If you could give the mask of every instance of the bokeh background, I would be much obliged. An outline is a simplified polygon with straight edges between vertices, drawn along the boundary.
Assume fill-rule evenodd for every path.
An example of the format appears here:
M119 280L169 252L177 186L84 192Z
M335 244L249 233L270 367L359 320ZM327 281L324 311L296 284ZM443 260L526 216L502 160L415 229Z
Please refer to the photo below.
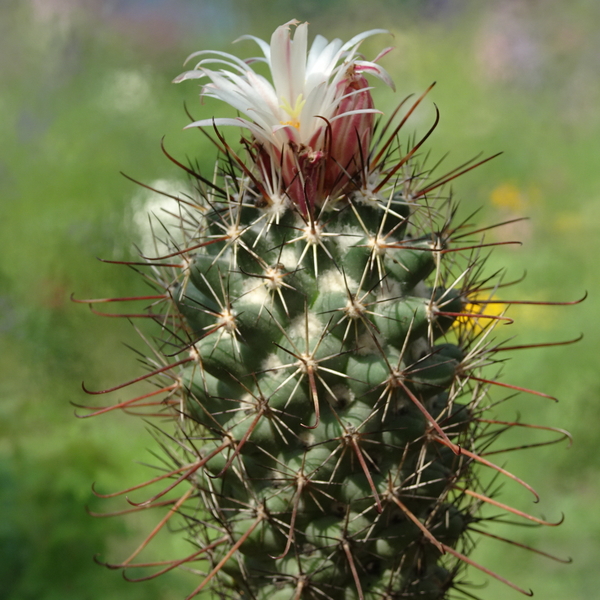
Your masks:
M151 515L104 519L92 518L84 510L109 510L115 506L95 499L90 483L111 492L143 480L155 445L144 422L118 414L78 421L71 403L89 402L79 387L82 380L97 389L123 381L141 372L127 344L142 348L137 335L125 320L98 318L68 298L128 295L144 289L130 270L98 262L95 258L126 259L146 240L144 212L155 207L156 199L119 175L119 170L143 181L177 189L182 176L160 153L161 136L174 155L194 157L210 172L214 152L195 131L181 132L185 124L184 101L198 119L223 109L199 104L196 84L171 85L188 53L200 49L223 49L250 57L256 50L250 41L231 47L231 41L248 32L267 39L276 26L292 18L311 21L311 32L345 39L367 28L386 27L394 37L369 39L363 49L371 59L383 44L397 48L382 61L397 83L396 95L379 84L375 103L389 113L401 97L438 83L413 121L412 132L430 124L435 101L443 119L428 145L434 160L448 153L448 169L481 152L505 154L453 184L464 214L481 207L476 219L483 225L523 216L531 219L494 233L496 240L521 239L524 246L494 251L490 268L505 267L508 278L528 277L502 297L544 301L575 300L587 290L589 299L575 307L514 306L509 313L517 322L498 335L517 336L517 343L543 343L586 335L578 345L518 352L506 363L504 380L556 395L560 404L523 393L504 405L504 417L570 429L576 441L570 450L564 444L505 455L511 470L535 485L544 499L538 506L507 484L502 499L550 519L566 518L557 529L515 528L495 531L575 561L568 567L490 539L483 539L474 557L545 600L590 600L600 587L600 453L597 442L600 419L600 268L600 4L595 0L308 0L304 2L259 0L0 0L0 482L0 598L14 600L179 600L198 583L189 573L173 573L146 583L133 584L92 562L95 554L102 560L121 561L154 525ZM489 600L519 598L517 593L494 582L473 592ZM160 554L182 555L185 550L177 535L159 537ZM471 570L470 580L480 585L485 578ZM530 434L524 429L512 441L519 443Z

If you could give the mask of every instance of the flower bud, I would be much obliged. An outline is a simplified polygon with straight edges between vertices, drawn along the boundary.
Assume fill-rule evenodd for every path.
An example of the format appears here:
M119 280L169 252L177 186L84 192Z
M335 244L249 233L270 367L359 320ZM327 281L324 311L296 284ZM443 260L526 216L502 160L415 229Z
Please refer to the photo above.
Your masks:
M343 189L346 185L363 167L366 162L373 133L375 115L372 111L374 104L366 78L351 67L348 78L342 81L338 85L343 88L342 98L331 121L330 134L331 138L324 181L324 192L333 195Z

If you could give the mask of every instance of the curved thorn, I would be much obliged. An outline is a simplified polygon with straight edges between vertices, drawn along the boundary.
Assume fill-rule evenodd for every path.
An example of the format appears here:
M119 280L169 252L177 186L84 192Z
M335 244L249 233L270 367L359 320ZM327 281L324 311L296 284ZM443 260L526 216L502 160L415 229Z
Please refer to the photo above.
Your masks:
M411 158L430 136L438 125L440 118L440 113L438 108L434 102L434 107L436 112L436 116L433 124L431 127L416 145L398 162L375 188L373 193L378 193L381 189L402 166L408 162Z
M115 260L103 259L99 257L96 257L98 261L109 264L115 264L131 266L144 266L161 267L180 268L184 268L184 264L168 263L158 264L146 262L120 261Z
M187 472L178 477L175 481L163 490L147 500L139 503L134 502L128 499L127 500L132 506L142 506L150 504L154 502L163 496L187 479L201 468L216 455L229 445L229 439L228 441L215 449L203 458L190 466Z
M565 564L569 564L573 562L572 558L563 559L559 557L537 549L525 544L508 539L473 527L469 527L469 530L486 536L530 551L558 562Z
M523 221L529 220L529 217L516 217L518 218L511 219L498 223L478 229L474 230L469 230L457 236L453 235L457 229L450 233L451 237L450 242L455 242L453 241L459 240L465 237L471 236L491 230L496 228Z
M519 510L479 493L468 489L463 489L455 486L455 489L482 501L507 511L515 515L526 519L538 524L551 527L555 527L561 525L564 521L564 515L561 515L561 519L556 522L550 522L539 518Z
M94 395L99 395L108 393L119 390L154 376L186 363L195 360L191 357L189 357L176 362L154 370L144 375L117 386L100 391L91 391L86 388L84 382L82 382L82 388L87 394Z
M439 550L441 554L445 553L443 546L427 528L399 499L395 494L391 493L388 495L391 499L403 512L421 531L428 540Z
M228 537L223 537L202 548L183 559L179 559L174 561L165 561L161 562L131 565L126 565L126 568L160 566L163 564L168 564L169 566L149 576L138 578L128 578L125 572L123 575L126 580L130 582L140 582L155 578L165 573L174 569L183 564L194 561L197 557L206 552L213 549L228 540Z
M147 481L121 491L108 494L104 494L98 493L95 489L96 482L94 482L91 487L93 494L97 497L106 499L115 497L129 493L170 477L186 469L189 469L192 465L187 464L179 468L163 474Z
M276 557L271 557L275 560L279 560L285 557L288 553L294 539L295 521L296 523L298 504L299 504L300 496L305 485L302 480L299 480L298 487L295 494L294 499L294 503L290 520L289 529L289 533L286 541L286 545L282 554Z
M387 141L376 156L371 162L371 169L378 163L381 157L392 142L395 137L400 130L425 97L433 88L437 84L434 81L421 95L414 103L400 122L394 129L391 135L389 136ZM393 117L399 109L412 95L406 98L397 108L394 112L392 116ZM389 122L382 133L382 137L389 124Z
M525 300L519 301L497 300L474 300L469 302L473 304L508 304L528 305L541 306L568 306L582 303L588 296L587 290L582 298L574 301L568 301L564 302L556 301L537 301L531 300L529 301Z
M537 348L560 346L570 345L578 342L582 340L585 334L581 333L578 337L570 340L558 342L552 342L532 344L528 344L509 346L504 346L500 345L493 349L494 353L502 351L508 351L524 349ZM475 304L475 302L469 301L470 304Z
M143 318L157 320L157 319L162 320L165 316L165 315L153 313L129 313L131 314L123 313L107 313L95 310L91 304L90 309L93 314L98 316L107 317L133 319Z
M319 426L320 422L320 409L316 383L312 369L309 369L307 374L308 374L310 393L314 408L315 412L315 417L316 421L314 425L310 426L302 424L301 422L301 426L307 429L315 429Z
M87 407L77 406L80 408L88 408L95 411L85 415L75 413L75 417L83 419L95 416L126 407L141 400L170 391L175 390L180 384L176 383L171 385L132 399L107 407L99 409L94 409Z
M191 594L187 596L185 600L190 600L200 593L209 581L214 577L237 550L251 534L257 526L261 523L264 517L261 513L247 531L242 536L231 548L223 558L206 577L203 581Z
M220 478L224 475L235 459L239 454L242 448L247 441L257 425L263 415L263 411L259 411L248 428L242 437L239 441L234 451L231 456L227 461L225 465L221 471L215 476L210 477L216 479Z
M146 506L142 506L106 513L99 513L89 510L89 507L85 507L87 514L93 517L98 518L118 516L125 514L133 513L152 508L162 507L170 505L175 503L177 499L173 499Z
M483 313L450 312L434 310L436 316L444 316L460 318L461 317L476 319L482 318L487 319L506 322L508 324L514 323L514 320L507 317L500 316L496 315L491 315Z
M499 152L475 164L464 170L445 179L439 180L425 188L416 192L413 196L414 199L418 198L458 177L476 168L497 157L504 152Z
M361 585L360 580L348 542L345 539L342 543L342 547L346 555L355 584L359 600L364 600L364 597Z
M461 454L462 450L459 446L450 441L450 440L439 424L427 410L423 404L401 380L398 380L401 386L414 404L422 413L432 427L441 438L441 441L457 455Z
M189 253L196 249L210 245L216 243L229 240L231 236L221 236L221 237L208 240L209 241L202 242L190 247L185 248L163 256L155 257L147 257L141 254L141 257L147 260L151 261L162 260Z
M508 586L525 595L530 597L534 595L532 590L527 591L492 571L488 569L447 545L443 543L442 545L446 551L467 564L483 572Z
M533 494L535 498L535 503L539 502L539 494L527 483L513 474L499 466L466 449L461 447L460 450L460 454L466 455L473 460L491 468L511 479L522 486ZM446 441L440 438L434 437L434 440L446 446L450 447Z
M193 488L191 488L181 496L161 521L157 525L148 536L140 545L122 564L123 566L127 566L129 562L135 558L148 544L169 520L178 510L183 503L188 499L193 492Z
M224 193L222 189L217 186L211 181L207 179L200 174L189 168L169 154L166 149L164 143L164 135L161 141L161 150L169 160L193 177L201 181L206 185L215 191L219 193Z
M350 441L363 471L368 481L370 487L373 493L373 496L376 504L376 508L377 512L381 514L383 510L379 496L366 462L363 457L362 452L359 446L354 437L350 437Z
M537 391L526 388L497 381L477 377L470 374L466 374L465 376L472 380L491 385L497 385L497 386L522 392L550 399L556 402L558 402L557 398L553 396Z
M463 246L459 248L446 248L436 251L441 254L445 254L483 248L500 246L509 245L518 245L522 247L523 243L519 241L503 241L501 242L496 242L475 244L471 246Z
M568 447L571 447L573 440L572 435L565 429L548 426L537 425L526 423L514 422L489 419L477 418L475 421L484 423L495 424L528 428L549 431L560 434L569 440L569 444Z
M168 299L171 297L165 294L159 295L154 295L131 297L106 298L92 299L76 299L74 296L74 292L70 296L70 300L75 303L90 304L131 301L144 300L151 300Z

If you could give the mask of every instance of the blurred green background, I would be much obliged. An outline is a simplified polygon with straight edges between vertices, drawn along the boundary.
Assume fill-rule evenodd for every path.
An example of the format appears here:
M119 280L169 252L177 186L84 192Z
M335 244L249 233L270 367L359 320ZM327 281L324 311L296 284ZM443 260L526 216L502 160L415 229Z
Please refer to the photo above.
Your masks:
M506 455L510 469L533 484L543 497L538 506L508 484L501 499L553 520L565 513L565 523L557 529L498 528L495 532L574 560L568 567L490 539L483 539L474 557L545 600L590 600L600 588L600 453L596 444L600 410L599 326L600 286L596 264L600 247L600 4L595 0L479 0L306 0L299 9L292 0L1 0L0 11L0 387L0 598L13 600L180 599L198 583L189 573L174 573L146 583L132 584L92 562L96 553L103 560L121 561L156 521L148 514L109 519L93 519L84 510L112 510L116 505L96 500L89 487L94 480L101 491L113 491L143 480L149 472L135 460L150 461L153 442L142 421L115 413L89 420L75 420L70 402L87 403L80 382L100 390L140 373L135 356L124 344L142 345L127 321L97 317L68 298L129 295L145 289L129 270L97 262L96 257L125 260L145 238L139 212L152 205L153 197L119 175L120 170L142 181L176 187L182 175L162 156L159 145L162 135L173 154L194 157L210 171L214 152L195 131L185 132L184 100L198 119L222 109L198 103L195 84L171 85L188 53L200 49L224 49L247 57L257 50L249 41L232 48L229 42L248 32L267 39L276 26L292 18L310 21L312 34L345 38L372 27L387 27L395 37L368 39L363 51L371 59L384 44L397 48L382 61L396 82L397 94L378 86L376 104L388 112L407 94L439 82L411 126L420 130L431 122L433 100L439 106L443 120L428 144L434 160L449 151L448 169L481 152L505 154L454 184L464 214L482 206L476 220L483 225L526 215L531 220L494 232L493 240L522 239L524 246L495 251L491 267L505 266L510 277L528 276L517 287L503 291L503 297L545 301L577 299L587 290L590 297L581 305L569 308L514 306L509 313L517 322L499 335L517 335L517 343L565 340L586 333L578 345L516 353L506 365L504 380L558 396L559 404L523 393L503 406L503 416L570 429L576 442ZM519 598L517 593L494 582L473 592L489 600ZM163 535L158 544L164 557L183 555L185 548L176 536ZM485 577L471 570L468 579L480 585Z

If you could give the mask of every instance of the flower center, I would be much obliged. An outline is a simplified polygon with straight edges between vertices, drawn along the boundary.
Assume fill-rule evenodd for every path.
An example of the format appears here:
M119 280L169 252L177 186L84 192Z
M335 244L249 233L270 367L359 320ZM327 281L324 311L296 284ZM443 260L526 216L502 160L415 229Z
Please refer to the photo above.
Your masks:
M292 106L287 98L282 98L281 101L280 107L286 113L290 116L290 120L286 121L279 121L283 125L288 125L293 127L299 130L300 124L299 118L302 110L306 102L302 94L299 94L295 101L293 108Z

